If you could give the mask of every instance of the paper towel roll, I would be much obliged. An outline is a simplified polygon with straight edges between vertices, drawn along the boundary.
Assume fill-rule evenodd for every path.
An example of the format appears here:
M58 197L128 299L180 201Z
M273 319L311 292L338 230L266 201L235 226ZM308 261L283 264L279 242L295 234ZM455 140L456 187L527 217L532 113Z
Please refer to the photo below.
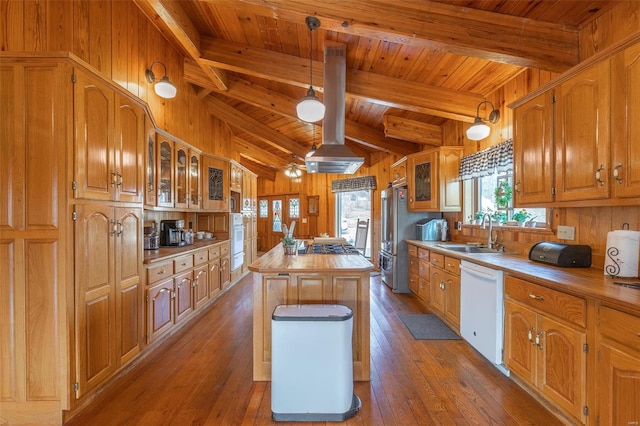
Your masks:
M608 232L607 239L607 244L604 270L604 274L616 277L638 277L638 268L640 253L640 231L618 230Z

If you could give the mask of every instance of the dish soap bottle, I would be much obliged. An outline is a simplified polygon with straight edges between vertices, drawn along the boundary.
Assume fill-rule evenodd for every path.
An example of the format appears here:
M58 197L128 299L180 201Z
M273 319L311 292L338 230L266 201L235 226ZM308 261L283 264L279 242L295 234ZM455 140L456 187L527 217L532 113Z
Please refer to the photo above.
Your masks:
M442 224L441 233L441 241L445 242L447 241L448 225L447 221L445 219Z

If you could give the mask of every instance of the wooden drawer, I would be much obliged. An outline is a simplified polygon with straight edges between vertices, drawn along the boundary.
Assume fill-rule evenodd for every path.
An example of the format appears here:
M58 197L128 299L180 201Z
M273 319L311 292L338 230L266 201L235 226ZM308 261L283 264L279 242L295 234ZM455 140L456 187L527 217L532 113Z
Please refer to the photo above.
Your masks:
M455 258L447 256L446 256L444 260L445 269L449 272L455 275L459 276L460 274L460 259Z
M176 274L183 271L193 268L194 264L193 257L193 255L186 255L176 258L174 261L174 270Z
M224 257L225 256L229 255L230 249L230 243L226 242L220 245L220 256Z
M430 252L428 249L422 248L418 248L418 258L422 260L424 260L428 262L430 261Z
M208 256L210 260L220 257L220 250L221 246L220 245L216 245L208 249Z
M157 282L164 278L168 277L173 275L173 263L167 262L168 263L155 264L147 268L147 284L149 285Z
M636 316L607 307L601 306L598 319L598 329L601 335L608 339L612 340L628 347L636 351L640 352L640 316Z
M411 256L409 258L409 273L412 274L418 275L419 273L419 261L417 257Z
M408 244L408 252L409 256L413 256L417 257L418 255L418 247L410 244Z
M541 286L516 278L509 276L505 276L505 294L509 297L534 308L578 325L584 327L586 323L586 303L584 299Z
M438 253L431 253L430 256L430 263L435 266L440 268L444 268L445 264L444 259L445 255Z
M209 258L208 254L208 250L203 250L196 252L193 256L193 264L196 265L200 265L208 262L208 258Z
M419 270L419 274L418 272L419 277L428 281L430 278L430 271L429 262L423 260L419 260L419 266L418 264Z

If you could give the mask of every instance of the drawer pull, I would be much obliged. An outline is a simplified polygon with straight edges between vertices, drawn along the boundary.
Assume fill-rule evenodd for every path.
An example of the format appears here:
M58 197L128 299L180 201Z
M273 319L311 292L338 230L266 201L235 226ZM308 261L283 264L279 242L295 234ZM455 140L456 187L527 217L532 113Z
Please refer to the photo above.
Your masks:
M544 297L543 296L539 296L532 293L531 294L530 292L529 297L536 300L543 301L544 299Z
M185 266L188 264L185 262L181 264L181 266Z
M166 272L165 270L161 270L156 273L159 275L161 275L166 273Z

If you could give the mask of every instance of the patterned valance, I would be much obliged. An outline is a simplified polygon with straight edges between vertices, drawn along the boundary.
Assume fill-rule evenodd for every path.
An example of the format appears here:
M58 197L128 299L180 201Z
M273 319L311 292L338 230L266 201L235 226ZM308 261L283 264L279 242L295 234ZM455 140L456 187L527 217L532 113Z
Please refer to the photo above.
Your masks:
M501 173L511 168L513 164L513 139L503 142L462 158L459 169L459 180L467 180L479 177L487 176L497 172Z
M332 192L345 192L349 191L370 190L376 190L376 180L375 176L366 176L364 177L360 177L350 178L332 181Z

